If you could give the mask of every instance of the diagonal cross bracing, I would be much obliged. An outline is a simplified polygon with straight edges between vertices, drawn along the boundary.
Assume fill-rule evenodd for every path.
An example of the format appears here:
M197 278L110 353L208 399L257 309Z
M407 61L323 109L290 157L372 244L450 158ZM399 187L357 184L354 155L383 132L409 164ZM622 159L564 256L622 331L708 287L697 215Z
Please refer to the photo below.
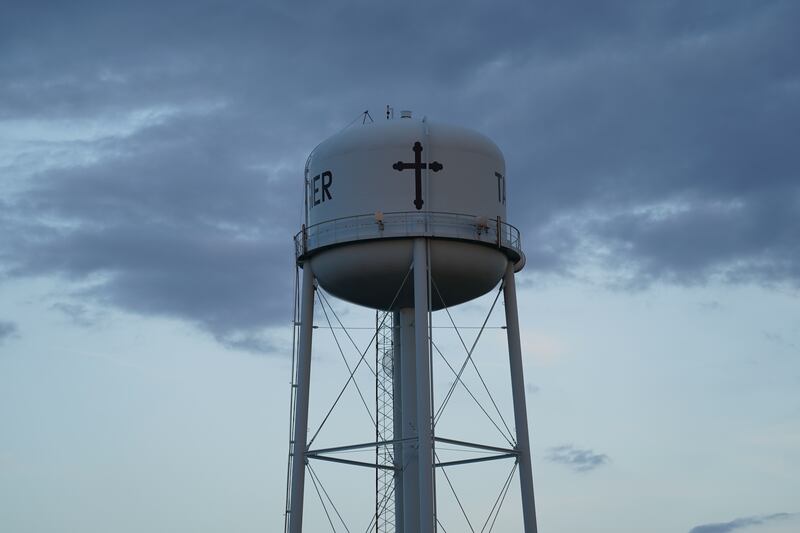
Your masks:
M495 307L503 288L502 284L496 295L494 300L486 316L479 332L470 348L468 348L447 306L443 299L435 282L431 276L431 282L439 297L445 305L444 310L445 310L462 345L467 353L467 357L456 375L456 379L451 386L436 413L434 417L434 424L439 420L455 389L459 382L463 383L461 377L468 363L471 363L481 382L502 423L511 439L504 435L510 444L514 442L513 434L505 420L472 357L475 348L482 335L482 334Z
M338 403L347 387L354 378L354 374L365 360L366 355L372 345L376 340L377 336L377 329L375 333L371 338L366 348L362 351L359 359L339 393L312 437L308 442L307 447L310 447L319 434ZM406 283L412 270L413 264L410 265L391 302L388 307L392 308Z
M346 367L348 372L353 372L348 362L337 336L333 328L324 303L322 298L319 296L321 291L317 291L318 298L330 330L342 359ZM367 404L358 382L354 380L353 383L359 397L372 423L372 425L377 427L377 422L375 417L374 417ZM336 316L335 312L331 306L331 312Z

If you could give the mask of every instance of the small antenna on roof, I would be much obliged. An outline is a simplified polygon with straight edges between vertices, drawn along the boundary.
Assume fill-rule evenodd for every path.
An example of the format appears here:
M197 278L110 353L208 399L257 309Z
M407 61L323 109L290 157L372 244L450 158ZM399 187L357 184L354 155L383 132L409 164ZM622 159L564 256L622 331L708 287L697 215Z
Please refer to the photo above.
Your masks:
M362 125L367 123L366 122L367 118L369 118L370 122L371 123L375 122L374 121L371 116L369 112L369 110L365 110L363 114Z
M389 120L394 118L394 108L387 104L386 109L386 119Z

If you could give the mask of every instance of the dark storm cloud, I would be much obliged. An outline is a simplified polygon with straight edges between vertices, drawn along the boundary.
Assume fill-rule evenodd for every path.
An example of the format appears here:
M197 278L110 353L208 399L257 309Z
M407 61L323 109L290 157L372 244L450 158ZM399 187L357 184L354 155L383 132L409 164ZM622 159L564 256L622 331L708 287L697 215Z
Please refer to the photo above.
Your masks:
M0 345L7 339L16 336L18 333L18 329L15 323L8 321L0 320Z
M595 469L608 463L610 459L606 454L597 454L593 450L576 448L574 445L560 445L549 449L549 452L546 458L550 461L568 466L577 472L586 472Z
M753 516L738 518L729 522L721 523L716 523L700 525L692 528L688 533L728 533L736 530L753 526L765 525L774 522L789 519L796 515L789 513L776 513L776 514Z
M683 282L701 282L716 274L723 274L727 279L800 280L800 198L792 196L792 190L787 190L788 196L780 196L776 193L730 200L727 204L700 202L676 203L675 211L621 214L603 220L596 225L596 236L616 253L613 263L635 265L637 282L659 279Z
M511 221L522 227L530 271L570 274L589 262L603 266L631 286L663 280L697 284L716 276L731 281L800 282L800 198L797 149L800 139L800 73L794 54L800 43L796 2L657 2L464 3L456 10L446 3L379 5L370 2L302 3L141 2L111 6L103 2L7 4L0 22L0 122L0 129L30 132L0 167L22 176L36 163L42 167L0 202L0 271L6 276L57 275L78 282L83 295L133 312L174 316L198 323L224 342L261 350L270 344L255 330L287 319L291 276L291 236L300 224L299 181L307 152L367 107L377 119L385 102L479 129L497 141L508 160Z
M800 156L794 148L800 139L800 70L790 58L799 43L794 28L799 8L793 3L768 3L751 10L743 4L706 3L700 4L662 3L659 7L641 8L635 17L620 17L629 24L571 55L533 53L526 62L501 64L494 73L512 85L529 87L524 95L485 85L485 93L503 105L501 144L506 150L516 188L512 207L524 205L527 226L539 228L527 238L528 249L547 250L554 243L577 242L567 250L555 250L561 262L545 262L543 266L575 267L592 254L601 254L602 265L639 284L660 280L684 282L704 281L715 274L732 281L799 281Z
M103 149L113 154L94 164L51 170L40 176L6 211L17 217L6 221L8 240L0 252L7 276L61 275L67 279L84 282L77 295L134 312L183 318L198 323L227 345L262 351L270 345L255 333L264 326L290 320L291 246L290 238L298 219L295 185L275 170L265 171L258 153L241 148L245 143L220 144L218 135L236 137L238 133L221 116L174 118L168 124L151 127L126 138L102 141Z

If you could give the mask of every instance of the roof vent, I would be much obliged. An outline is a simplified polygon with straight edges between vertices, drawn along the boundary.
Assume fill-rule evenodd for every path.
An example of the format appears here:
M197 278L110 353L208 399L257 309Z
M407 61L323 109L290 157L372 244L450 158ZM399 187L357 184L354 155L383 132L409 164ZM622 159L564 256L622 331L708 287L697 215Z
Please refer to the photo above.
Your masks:
M408 110L403 110L400 112L401 118L408 118L408 119L412 118L412 111Z

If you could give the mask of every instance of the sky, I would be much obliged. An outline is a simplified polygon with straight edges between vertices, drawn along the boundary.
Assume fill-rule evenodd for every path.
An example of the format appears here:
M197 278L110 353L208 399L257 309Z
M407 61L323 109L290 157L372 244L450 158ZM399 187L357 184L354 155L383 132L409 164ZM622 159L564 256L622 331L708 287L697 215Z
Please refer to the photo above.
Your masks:
M386 105L478 130L494 140L506 156L509 221L520 229L528 263L517 279L538 518L541 532L783 533L800 531L800 155L800 3L789 1L415 2L95 2L6 2L0 25L0 527L18 533L81 532L279 531L283 524L288 421L294 259L291 238L302 222L302 169L309 151L368 111L378 121ZM365 528L371 514L372 473L327 464L314 467L354 531ZM348 374L318 312L312 380L311 425L316 428ZM473 523L481 524L511 464L450 469ZM511 415L501 313L496 310L475 357L508 420ZM351 387L319 437L333 446L370 433L369 419ZM459 388L442 429L452 435L485 434L470 398ZM469 530L441 477L439 511L447 531ZM495 527L499 532L520 530L518 485L514 483ZM336 301L331 307L348 327L374 326L374 313ZM493 295L452 310L459 326L480 325ZM315 532L330 528L315 493L308 496L307 523ZM458 341L443 327L439 343L448 357L462 357ZM449 386L447 369L434 359L435 394ZM367 328L353 334L358 347L370 341ZM350 362L358 358L355 347L343 345ZM447 326L447 316L436 312L433 323ZM370 375L357 375L366 392Z

